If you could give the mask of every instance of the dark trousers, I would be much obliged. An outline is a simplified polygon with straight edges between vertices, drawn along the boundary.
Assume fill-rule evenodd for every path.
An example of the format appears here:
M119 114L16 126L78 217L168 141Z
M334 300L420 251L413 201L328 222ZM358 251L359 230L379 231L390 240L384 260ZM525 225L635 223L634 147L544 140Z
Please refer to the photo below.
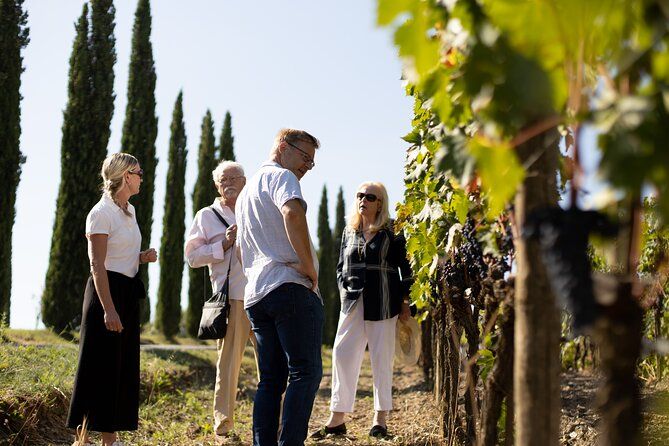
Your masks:
M312 407L322 376L321 342L324 318L323 305L316 294L302 285L287 282L271 292L247 311L257 343L260 380L254 401L253 416L254 446L280 445L285 446L301 446L306 438ZM281 397L285 390L280 434L277 442Z
M104 312L91 277L88 281L84 295L82 320L80 334L78 367L67 422L67 427L76 428L86 417L89 431L110 432L136 430L138 426L139 392L139 336L140 332L139 315L139 299L145 296L143 286L138 278L130 278L119 273L108 271L109 285L113 303L123 326L122 333L112 332L106 329L104 322Z

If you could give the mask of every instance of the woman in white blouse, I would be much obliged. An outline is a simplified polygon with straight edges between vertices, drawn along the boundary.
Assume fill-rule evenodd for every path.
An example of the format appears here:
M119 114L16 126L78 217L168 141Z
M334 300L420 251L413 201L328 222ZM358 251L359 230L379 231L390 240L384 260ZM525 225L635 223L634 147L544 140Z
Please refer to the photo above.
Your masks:
M86 226L91 273L85 289L81 324L79 360L68 417L67 426L85 432L74 444L78 446L90 445L87 431L102 432L102 446L122 446L117 436L117 431L136 430L138 426L139 392L139 299L145 298L144 286L137 276L139 264L158 260L155 249L140 251L141 237L133 206L127 200L139 192L143 173L136 158L126 153L116 153L106 158L102 164L103 196L87 215Z
M236 398L238 379L244 350L248 340L254 341L249 320L244 309L244 290L246 280L234 248L237 230L234 210L238 195L247 182L241 164L231 161L222 161L212 173L214 184L220 195L211 205L198 211L187 235L185 246L185 255L191 268L208 266L213 292L220 291L229 275L230 314L225 338L217 341L218 351L217 370L213 409L215 434L219 442L224 442L226 437L230 436L234 421L234 409Z

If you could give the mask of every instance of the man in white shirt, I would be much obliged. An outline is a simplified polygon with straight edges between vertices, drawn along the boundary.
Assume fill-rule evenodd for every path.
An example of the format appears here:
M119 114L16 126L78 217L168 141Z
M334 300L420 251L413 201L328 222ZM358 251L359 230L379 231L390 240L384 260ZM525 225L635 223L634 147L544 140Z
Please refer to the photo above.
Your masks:
M225 338L217 340L218 356L213 408L214 420L214 429L217 441L223 443L233 428L238 379L245 347L251 335L250 323L243 307L244 291L246 280L234 248L237 230L236 220L234 212L237 199L246 182L242 165L232 161L222 161L212 172L213 182L220 195L212 204L198 211L189 230L185 244L185 256L191 268L199 268L208 265L213 292L219 292L229 277L229 293L230 311Z
M303 198L299 181L314 165L315 150L321 145L318 140L305 131L292 129L281 129L275 138L270 158L249 181L237 200L238 243L247 284L245 290L245 306L257 343L260 380L254 401L253 418L254 446L277 445L282 394L285 390L279 445L284 446L302 445L306 437L309 418L322 375L321 344L323 320L323 303L317 291L318 277L318 266L309 235L306 218L306 203Z

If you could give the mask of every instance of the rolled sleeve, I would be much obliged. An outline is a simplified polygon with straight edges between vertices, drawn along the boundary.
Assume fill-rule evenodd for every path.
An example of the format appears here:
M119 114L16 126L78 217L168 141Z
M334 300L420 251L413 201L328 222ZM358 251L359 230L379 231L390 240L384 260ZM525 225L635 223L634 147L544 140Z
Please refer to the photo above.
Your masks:
M223 261L224 257L224 251L221 242L209 244L207 235L202 223L201 215L197 214L192 224L187 235L184 250L187 261L191 268L198 268Z
M109 215L102 209L93 209L88 215L86 221L86 235L99 234L104 234L109 235L111 232L111 219Z

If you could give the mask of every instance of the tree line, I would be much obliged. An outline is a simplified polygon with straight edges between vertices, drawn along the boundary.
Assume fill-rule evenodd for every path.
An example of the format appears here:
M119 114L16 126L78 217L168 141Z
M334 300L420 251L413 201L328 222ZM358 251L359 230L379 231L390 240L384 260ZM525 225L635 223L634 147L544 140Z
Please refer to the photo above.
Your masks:
M80 324L83 285L90 271L86 245L83 239L86 214L100 198L99 168L107 154L111 121L114 111L114 67L117 61L115 46L115 8L112 0L91 0L82 6L82 12L75 25L76 34L70 56L66 105L63 115L61 150L61 175L47 272L41 302L41 318L45 325L58 333L74 329ZM185 232L185 176L188 151L183 112L183 92L179 91L174 105L170 133L162 236L160 242L160 270L154 326L168 337L178 334L182 328L189 335L196 336L204 296L212 292L206 268L189 269L188 306L182 315L181 296L184 261L183 249ZM20 76L23 70L21 50L29 44L28 14L23 8L23 0L0 0L0 112L0 166L11 182L0 193L0 212L7 217L0 224L1 255L0 272L0 315L3 324L9 324L11 288L11 237L15 211L16 193L25 156L20 152ZM151 37L152 22L150 0L138 0L133 26L125 118L123 125L120 151L132 154L138 159L144 172L141 191L133 201L142 238L142 249L147 249L151 244L157 159L156 146L158 123L155 94L156 74ZM344 219L343 191L339 190L335 229L330 229L327 205L327 190L324 186L318 221L319 257L322 272L319 285L326 302L327 320L324 341L333 343L339 308L335 271ZM235 160L231 113L226 112L218 144L214 134L214 121L211 111L207 110L202 121L198 153L198 175L192 193L192 215L202 208L211 204L217 195L210 175L220 160ZM151 319L149 298L142 303L141 320L144 325ZM141 265L139 273L148 290L149 284L148 265Z

